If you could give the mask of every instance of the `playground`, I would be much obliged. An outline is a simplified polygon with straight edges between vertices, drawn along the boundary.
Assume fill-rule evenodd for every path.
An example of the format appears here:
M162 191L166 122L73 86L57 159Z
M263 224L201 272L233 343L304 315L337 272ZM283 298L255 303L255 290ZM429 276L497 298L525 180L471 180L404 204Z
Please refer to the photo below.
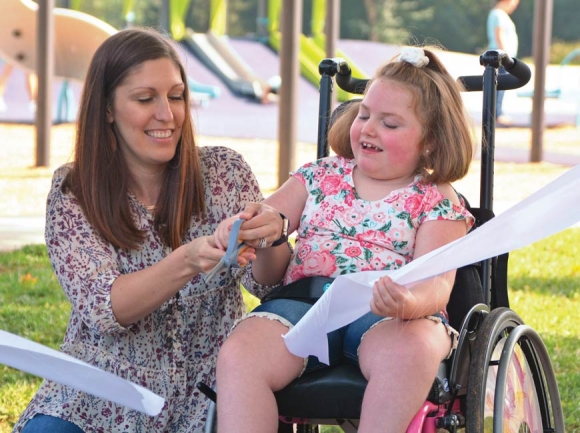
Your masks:
M44 243L44 225L45 203L53 171L62 164L71 160L75 130L74 123L53 126L50 167L34 167L34 129L32 125L22 124L0 124L0 131L4 144L0 149L0 187L4 204L0 210L0 251L7 251L32 243ZM498 130L496 138L496 194L495 205L498 213L502 212L547 184L576 164L580 162L580 149L577 144L580 139L580 133L572 126L548 128L546 132L546 143L543 163L529 163L530 128L511 128ZM278 153L276 142L272 139L219 137L199 134L198 141L201 146L224 145L240 152L252 167L265 194L272 192L276 187L277 175L276 164ZM479 195L479 160L474 160L469 174L455 186L475 201ZM316 152L316 145L312 142L299 142L297 148L297 165L309 161ZM510 186L514 184L521 185L515 192Z
M197 132L202 135L218 137L277 139L279 108L276 92L280 84L280 23L281 1L273 0L267 2L267 37L231 38L226 34L227 6L225 0L211 0L210 5L209 29L201 33L185 27L185 15L189 1L171 1L171 17L165 25L174 39L188 71L190 89L196 104L195 112ZM69 9L55 8L55 62L52 89L52 111L55 124L74 122L84 73L93 52L101 41L118 29L88 14ZM30 108L26 75L35 71L35 53L37 4L29 0L5 0L0 7L0 56L2 61L16 66L8 79L4 97L6 109L0 112L0 123L33 123L35 113ZM325 56L324 20L326 1L312 1L311 35L301 34L299 40L300 79L298 84L297 139L302 142L316 142L318 107L318 64ZM558 97L545 99L545 119L547 127L576 124L580 98L580 66L550 65L547 70L547 88L559 87ZM397 46L359 40L338 40L336 55L348 61L355 77L369 77L381 62L392 57L398 50ZM514 120L515 126L530 127L532 100L525 95L534 83L529 83L523 92L507 92L504 109ZM453 76L472 75L482 73L476 55L442 51L441 56ZM481 122L481 100L477 95L465 94L466 105L475 123ZM132 2L127 0L124 13L130 10ZM341 100L347 97L340 89L337 98ZM17 31L11 31L14 22L18 23Z

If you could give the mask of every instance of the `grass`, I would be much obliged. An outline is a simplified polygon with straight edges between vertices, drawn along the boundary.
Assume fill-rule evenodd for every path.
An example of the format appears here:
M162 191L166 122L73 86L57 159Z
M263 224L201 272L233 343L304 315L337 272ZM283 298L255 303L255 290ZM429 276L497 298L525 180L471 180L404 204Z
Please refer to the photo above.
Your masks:
M580 264L577 260L580 255L580 228L571 228L535 244L511 253L510 258L509 279L511 307L521 316L524 321L540 333L548 349L557 378L568 432L580 432L580 409L577 398L580 391L580 334L577 317L580 306ZM34 245L12 252L0 254L0 329L15 333L58 350L67 323L70 307L51 269L44 245ZM0 433L8 433L41 382L39 378L5 366L0 366ZM246 295L247 302L255 306L256 300Z

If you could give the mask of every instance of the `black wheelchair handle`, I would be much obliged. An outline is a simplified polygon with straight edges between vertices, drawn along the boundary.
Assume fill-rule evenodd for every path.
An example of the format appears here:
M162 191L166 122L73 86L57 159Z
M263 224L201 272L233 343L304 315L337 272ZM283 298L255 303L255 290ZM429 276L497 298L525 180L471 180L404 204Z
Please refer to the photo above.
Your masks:
M339 87L347 92L354 94L363 94L369 80L367 79L356 78L352 77L352 72L350 67L345 61L341 59L343 62L339 66L336 76L336 82Z
M527 84L531 77L531 71L527 64L520 60L511 57L500 51L488 51L480 57L480 64L497 68L501 64L509 74L502 74L498 75L497 86L497 90L510 90L520 88ZM457 79L464 87L466 91L481 91L483 88L483 75L478 75L474 76L462 76Z
M497 68L502 65L509 74L502 74L498 75L498 79L497 90L510 90L520 88L527 84L531 78L531 71L528 65L515 57L511 57L501 50L491 50L486 52L480 56L480 64ZM319 71L335 77L337 85L342 89L350 93L357 94L363 94L369 80L367 79L351 77L352 72L350 67L344 59L340 58L329 58L322 61L319 65ZM466 91L479 91L483 90L483 75L477 75L473 76L462 76L457 79L464 87Z
M350 74L351 72L350 66L348 64L343 58L338 57L334 58L325 58L320 62L318 67L320 76L327 75L333 77L336 73L343 74Z

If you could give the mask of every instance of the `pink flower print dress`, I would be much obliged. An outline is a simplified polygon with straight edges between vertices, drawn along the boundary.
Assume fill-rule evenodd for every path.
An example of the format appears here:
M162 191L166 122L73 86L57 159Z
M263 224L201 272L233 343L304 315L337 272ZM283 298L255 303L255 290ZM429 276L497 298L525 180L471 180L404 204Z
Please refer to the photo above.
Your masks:
M410 262L413 258L417 230L423 222L434 220L466 220L469 227L473 226L474 218L463 206L456 206L439 192L435 184L424 182L419 174L409 186L392 192L385 198L375 201L362 200L357 195L352 176L356 161L338 156L332 156L304 165L291 175L304 184L308 195L297 232L296 246L284 280L285 284L311 276L322 276L335 277L342 274L368 270L385 270L396 269Z

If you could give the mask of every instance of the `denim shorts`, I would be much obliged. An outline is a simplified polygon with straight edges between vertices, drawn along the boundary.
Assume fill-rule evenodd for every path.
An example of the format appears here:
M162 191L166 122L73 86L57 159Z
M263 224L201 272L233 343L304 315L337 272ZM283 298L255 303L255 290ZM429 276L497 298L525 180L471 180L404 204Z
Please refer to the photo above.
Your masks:
M344 359L358 366L358 350L365 333L378 323L391 319L369 312L351 323L327 334L328 341L330 365L334 365ZM309 303L290 299L272 299L258 306L250 313L246 317L260 316L279 321L290 328L300 320L313 305ZM425 317L445 325L452 340L452 349L456 347L457 333L449 325L445 317L441 313ZM303 372L310 372L327 366L313 356L309 356Z
M23 428L22 433L43 433L47 432L62 433L83 433L83 430L74 424L59 417L42 414L36 414L33 418L28 421Z

